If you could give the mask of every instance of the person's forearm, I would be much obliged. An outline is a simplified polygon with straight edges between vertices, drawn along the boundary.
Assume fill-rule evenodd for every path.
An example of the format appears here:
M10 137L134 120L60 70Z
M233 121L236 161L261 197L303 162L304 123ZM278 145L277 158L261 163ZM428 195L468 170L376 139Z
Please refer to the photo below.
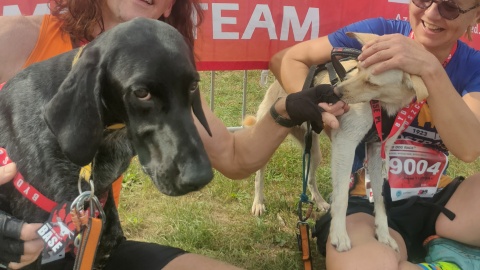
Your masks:
M480 105L480 98L478 94L476 100L471 98L467 105L466 99L461 97L454 88L447 75L443 69L438 69L422 75L422 77L429 91L428 104L431 111L433 123L437 129L444 143L451 153L461 160L468 162L474 161L480 154L480 140L478 140L480 132L480 120L472 111L469 106L478 108Z
M283 141L292 127L300 125L306 121L310 121L312 129L315 133L320 133L324 124L322 114L327 112L318 104L325 103L334 104L329 110L332 117L336 120L335 116L344 113L343 102L339 102L339 98L335 94L331 85L323 84L278 99L268 108L261 108L269 110L252 126L234 133L230 133L219 119L208 108L203 98L202 104L206 118L212 132L211 138L197 119L195 122L207 153L214 168L229 178L238 179L245 178L265 165L278 147Z
M273 119L270 113L266 113L261 119L257 119L257 123L251 127L236 131L233 133L227 131L218 118L211 118L211 123L213 137L209 137L201 136L213 167L228 178L235 179L244 179L265 165L288 134L290 129L279 125ZM282 116L286 115L285 108L285 99L281 99L276 105L277 111Z

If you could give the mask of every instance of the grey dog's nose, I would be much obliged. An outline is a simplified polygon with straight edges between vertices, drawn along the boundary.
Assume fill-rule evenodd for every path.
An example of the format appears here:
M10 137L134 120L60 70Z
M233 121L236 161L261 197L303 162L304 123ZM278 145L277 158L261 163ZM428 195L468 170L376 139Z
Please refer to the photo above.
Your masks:
M213 172L211 168L206 168L202 169L186 173L183 177L184 181L182 183L182 187L180 188L186 192L196 191L201 189L205 186L210 183L213 178Z

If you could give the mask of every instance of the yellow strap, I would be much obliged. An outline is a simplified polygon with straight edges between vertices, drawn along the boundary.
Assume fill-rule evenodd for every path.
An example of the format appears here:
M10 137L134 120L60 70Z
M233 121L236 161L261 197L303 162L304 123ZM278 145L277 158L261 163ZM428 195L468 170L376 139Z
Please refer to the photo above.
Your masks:
M85 181L89 182L91 175L91 163L88 164L81 168L80 175Z
M79 49L77 53L74 57L74 58L72 62L72 68L75 65L79 58L82 53L83 50L85 45L80 47L79 48Z
M120 129L125 127L125 124L121 123L116 123L118 124L113 124L107 127L107 130L115 130Z

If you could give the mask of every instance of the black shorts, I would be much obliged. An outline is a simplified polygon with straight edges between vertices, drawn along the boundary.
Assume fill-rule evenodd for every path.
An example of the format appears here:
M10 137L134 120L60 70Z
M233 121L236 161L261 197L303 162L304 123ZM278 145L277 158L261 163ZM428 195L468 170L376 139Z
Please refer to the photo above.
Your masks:
M385 198L389 227L400 233L404 240L407 248L408 256L408 261L417 262L423 261L427 251L423 247L423 242L428 236L436 234L435 225L438 216L440 212L447 211L444 207L457 188L459 184L463 181L463 177L457 177L449 184L432 198L427 199L416 197L389 203L387 198ZM326 255L326 246L330 228L331 216L330 211L316 221L312 236L317 238L317 248L321 254ZM364 197L349 197L347 215L358 213L366 213L374 216L374 206Z
M123 241L114 251L111 255L107 264L104 270L130 270L134 269L151 270L156 270L161 269L178 256L188 252L178 248L151 243L132 241ZM42 266L41 270L69 270L73 269L74 263L74 258L69 256L64 259L43 265Z

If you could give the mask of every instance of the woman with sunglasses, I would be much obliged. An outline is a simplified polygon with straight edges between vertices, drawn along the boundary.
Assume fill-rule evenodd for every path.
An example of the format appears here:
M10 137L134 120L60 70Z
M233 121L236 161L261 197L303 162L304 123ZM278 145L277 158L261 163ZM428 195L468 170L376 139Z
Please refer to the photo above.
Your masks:
M480 0L412 0L409 5L409 21L387 20L382 18L370 19L352 24L326 36L300 43L277 54L271 60L270 67L289 94L301 90L309 66L329 62L332 47L351 47L364 50L358 58L365 67L377 64L373 72L377 74L393 68L422 77L429 92L427 101L411 125L402 133L401 138L412 144L428 147L435 155L423 157L417 152L412 152L415 158L411 160L417 163L430 164L436 158L443 156L440 160L446 165L446 156L449 152L464 162L474 162L480 154L480 52L458 40L465 35L470 39L471 30L480 20ZM480 243L480 217L478 207L472 207L480 204L480 174L452 180L445 171L436 179L432 177L438 185L434 187L433 197L414 196L392 201L388 206L390 233L399 245L399 253L376 240L373 208L365 193L363 161L365 148L362 144L356 151L356 162L352 171L352 188L350 194L347 223L347 230L352 243L351 251L339 252L330 243L328 236L331 216L327 214L317 222L315 234L319 248L326 256L326 269L479 269ZM381 35L379 39L361 46L357 41L346 36L345 32L364 32ZM401 195L393 193L390 185L385 185L383 194L387 197ZM429 176L417 172L417 178ZM405 168L401 173L407 174Z

